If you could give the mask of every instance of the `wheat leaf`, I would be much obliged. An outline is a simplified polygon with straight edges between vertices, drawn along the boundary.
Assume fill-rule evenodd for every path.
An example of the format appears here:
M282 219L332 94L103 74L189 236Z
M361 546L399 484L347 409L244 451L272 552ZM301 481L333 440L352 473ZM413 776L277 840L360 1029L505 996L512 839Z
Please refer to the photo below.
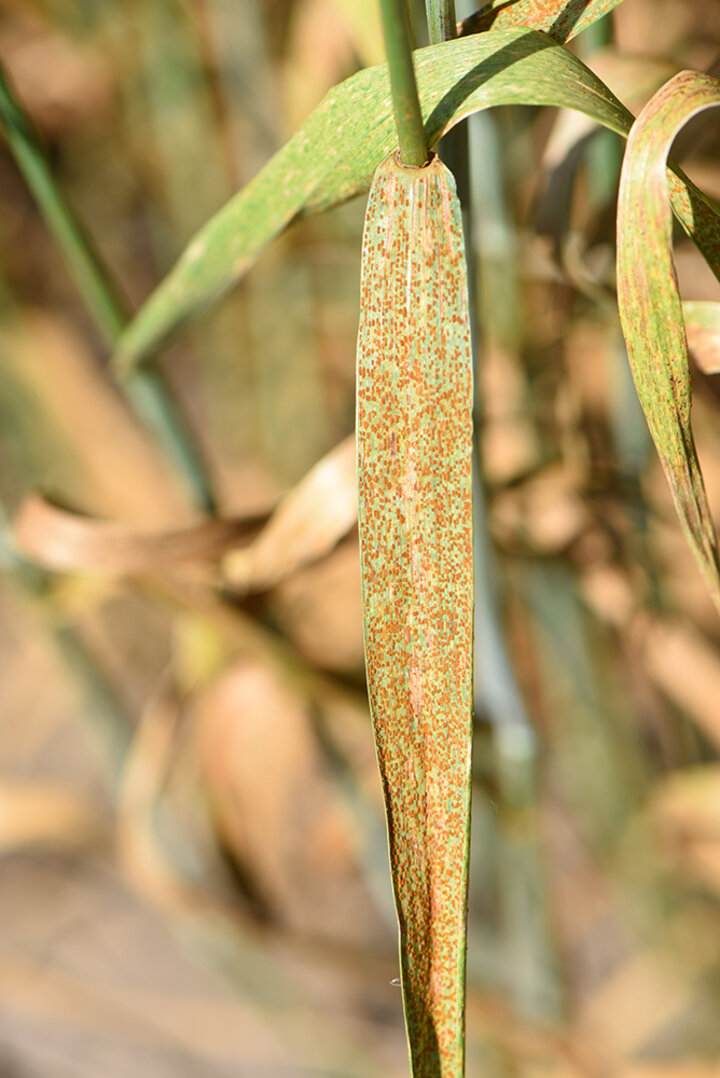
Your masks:
M502 29L521 25L544 31L561 43L569 40L607 14L619 4L622 0L510 0L491 0L491 2L463 21L460 26L461 34L484 32L491 28Z
M387 810L391 865L401 937L402 984L414 1076L436 1078L462 1075L465 938L471 747L473 576L471 466L472 410L472 369L466 269L460 209L452 176L436 157L425 169L403 168L392 154L378 169L371 188L364 228L357 382L357 429L360 533L367 674L374 729Z
M296 217L317 213L368 189L375 168L397 144L386 64L363 70L332 90L302 127L253 180L213 217L191 242L175 267L143 306L120 341L117 363L121 371L154 350L166 336L237 281L269 242ZM581 111L620 134L627 134L633 116L579 60L544 33L522 28L492 31L417 51L413 56L428 144L435 145L448 128L476 110L511 103L563 106Z
M717 539L707 499L690 423L691 393L687 341L672 252L672 216L666 162L674 138L685 123L701 111L720 104L720 83L709 76L688 71L676 75L651 98L636 120L629 137L621 176L617 219L618 239L617 268L618 302L629 357L639 397L687 539L715 603L720 610L720 569ZM720 255L720 228L706 229L707 250L716 266Z
M394 148L396 140L386 64L363 70L332 90L291 140L271 160L266 167L197 234L176 265L137 314L120 341L116 363L121 373L156 349L167 336L242 277L268 243L296 217L317 213L368 189L376 165ZM435 145L445 131L474 111L511 103L567 107L581 112L602 125L626 137L634 118L603 83L566 49L542 32L519 28L492 31L416 51L414 60L428 144ZM718 215L695 188L680 174L669 176L674 212L718 273L720 269L712 237L718 226Z

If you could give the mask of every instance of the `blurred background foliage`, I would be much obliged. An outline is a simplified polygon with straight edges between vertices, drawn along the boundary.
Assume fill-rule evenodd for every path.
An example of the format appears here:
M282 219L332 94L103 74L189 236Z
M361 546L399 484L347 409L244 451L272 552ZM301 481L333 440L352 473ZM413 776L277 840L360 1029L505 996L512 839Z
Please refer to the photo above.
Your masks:
M382 805L365 698L356 536L307 539L328 499L353 499L352 471L340 466L330 486L303 487L289 526L260 551L248 583L229 592L212 562L162 563L137 572L46 573L20 556L8 525L30 492L139 531L178 528L196 518L186 492L111 381L107 353L4 143L0 157L0 493L3 522L0 591L0 1074L5 1078L97 1076L401 1076L407 1071ZM572 114L509 107L471 118L469 164L483 483L478 485L476 739L469 938L468 1075L698 1077L720 1073L720 626L680 532L629 378L613 295L614 209L622 143ZM360 0L1 0L0 59L39 131L55 177L135 309L207 218L256 172L336 82L383 57L376 7ZM362 199L285 232L222 305L203 317L158 362L208 465L221 514L236 520L240 548L257 535L280 498L352 431ZM716 0L628 0L571 45L634 111L678 69L719 70L720 12ZM720 505L719 380L696 370L695 427L711 501ZM690 124L677 142L674 156L711 197L720 197L717 123L713 112ZM717 284L691 244L679 236L675 254L684 299L716 299Z

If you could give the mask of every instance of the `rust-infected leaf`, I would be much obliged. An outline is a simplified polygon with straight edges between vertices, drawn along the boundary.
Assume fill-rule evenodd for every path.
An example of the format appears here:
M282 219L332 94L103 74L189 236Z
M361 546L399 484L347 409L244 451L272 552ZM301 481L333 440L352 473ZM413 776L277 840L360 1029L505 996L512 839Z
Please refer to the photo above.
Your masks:
M390 98L387 64L361 71L332 90L303 125L258 175L204 226L188 246L176 266L138 313L119 346L116 360L118 372L128 372L183 323L242 277L268 243L297 216L311 216L367 190L375 169L396 144L396 131ZM521 27L506 31L493 31L415 51L413 58L428 144L433 147L448 128L478 109L514 103L576 107L624 136L633 117L574 55L543 34Z
M709 76L685 70L666 83L641 111L629 135L621 176L617 217L618 235L617 278L619 311L638 394L688 541L716 606L720 609L720 565L717 540L693 438L690 419L691 395L687 342L672 253L672 215L666 162L673 140L682 126L697 113L720 104L720 82ZM706 228L704 256L717 267L720 253L720 230L716 224Z
M402 983L414 1076L436 1078L462 1075L464 1047L463 1014L471 740L471 673L473 593L471 503L472 369L465 258L460 212L452 176L436 157L423 169L405 169L392 154L378 168L371 188L364 229L358 364L358 458L360 529L367 673L377 750L386 801L391 864L400 927Z
M508 0L492 0L481 5L479 10L460 23L458 28L461 35L487 31L491 29L504 29L522 26L546 32L557 41L564 42L572 38L617 7L621 0Z

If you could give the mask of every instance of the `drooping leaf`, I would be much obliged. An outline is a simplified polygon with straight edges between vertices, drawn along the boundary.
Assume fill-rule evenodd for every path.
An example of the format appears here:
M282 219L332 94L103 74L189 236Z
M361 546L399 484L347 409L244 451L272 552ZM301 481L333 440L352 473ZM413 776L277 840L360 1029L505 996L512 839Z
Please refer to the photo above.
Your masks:
M224 580L236 592L266 590L301 569L327 555L357 522L354 439L350 436L323 457L296 486L284 496L261 529L257 516L231 519L216 518L169 529L152 529L84 516L53 503L35 493L25 497L11 524L14 545L36 564L52 571L99 574L106 578L181 570L213 562L224 555Z
M559 42L568 41L618 6L621 0L509 0L493 0L463 21L460 30L462 35L520 26L524 26L544 31Z
M363 70L331 91L299 130L258 175L221 210L194 238L173 270L138 313L119 345L120 364L126 367L154 349L165 336L240 278L267 244L295 217L320 212L367 189L377 164L397 145L386 64ZM521 103L564 105L587 113L623 134L628 130L633 117L574 56L540 32L517 30L491 32L415 52L416 74L428 140L433 146L448 127L473 111L498 104Z
M357 501L355 477L355 451L354 440L351 435L323 457L281 501L263 529L249 546L231 552L225 559L223 567L226 583L236 592L259 590L272 587L305 565L311 564L331 552L340 539L355 525L357 518Z
M318 213L368 189L375 168L396 145L386 64L363 70L331 91L300 129L253 180L216 214L191 242L178 262L136 315L119 343L116 361L119 371L128 369L159 346L166 337L239 280L271 240L295 218ZM574 108L625 137L634 119L608 88L565 48L540 31L524 29L496 30L416 51L414 59L427 140L432 147L448 129L474 111L507 103ZM717 215L688 180L671 176L673 209L701 250L707 234L718 228Z
M85 517L56 505L37 495L30 495L22 502L13 522L13 540L22 553L36 564L53 571L90 573L112 578L147 573L165 572L197 563L208 563L239 543L252 531L252 524L238 520L212 519L165 531L132 528L122 523Z
M403 168L391 154L378 168L371 188L364 229L357 381L357 427L360 531L366 658L370 701L388 819L391 864L401 936L402 984L414 1075L423 1078L458 1078L462 1075L465 941L471 745L473 591L471 457L473 392L467 280L460 209L452 176L436 157L423 169Z
M644 107L630 133L621 175L617 222L618 232L617 278L619 309L629 357L639 397L686 536L715 604L720 610L720 566L716 536L691 429L691 394L687 342L672 253L672 215L665 164L674 138L685 123L701 111L720 104L720 82L709 76L686 70L669 81ZM720 230L716 227L707 234L717 263L720 246Z

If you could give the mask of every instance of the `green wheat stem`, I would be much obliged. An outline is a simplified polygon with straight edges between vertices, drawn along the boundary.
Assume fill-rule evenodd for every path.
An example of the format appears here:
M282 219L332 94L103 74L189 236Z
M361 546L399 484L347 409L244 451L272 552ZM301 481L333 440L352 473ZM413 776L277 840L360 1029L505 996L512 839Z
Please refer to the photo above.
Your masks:
M457 22L455 4L455 0L425 0L426 11L428 26L429 44L434 45L445 41L452 40L457 37Z
M30 118L19 101L4 71L0 67L0 121L13 157L31 192L50 232L65 260L80 294L105 342L112 347L121 335L128 321L125 305L92 242L64 197L53 176L38 135ZM182 474L198 506L208 511L213 510L213 498L204 467L177 408L158 375L142 371L127 380L124 387L131 407L152 432L173 466Z
M381 0L381 10L390 76L392 100L401 162L408 167L421 167L429 161L429 155L417 90L404 0Z
M32 123L12 90L6 74L0 68L0 119L11 152L42 213L47 225L67 262L79 290L105 340L111 344L124 328L125 319L121 303L86 235L63 198L48 167L46 158Z

